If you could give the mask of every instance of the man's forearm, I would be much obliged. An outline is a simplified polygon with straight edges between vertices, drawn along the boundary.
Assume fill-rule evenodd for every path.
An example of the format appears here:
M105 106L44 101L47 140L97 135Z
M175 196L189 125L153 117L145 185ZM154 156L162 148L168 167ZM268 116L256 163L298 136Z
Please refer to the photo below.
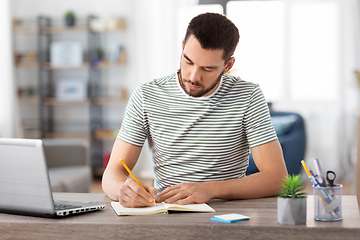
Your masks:
M127 165L132 169L135 165L141 151L141 147L138 147L122 141L116 138L113 148L109 162L104 172L102 182L102 187L105 193L112 199L117 201L119 197L118 195L120 190L121 185L128 179L128 174L119 161L119 159L126 161Z
M215 181L203 182L185 182L174 185L167 188L158 195L157 199L158 203L164 201L170 203L178 202L180 204L199 203L203 203L213 199L244 199L264 197L277 195L279 192L280 186L282 182L282 178L287 174L286 168L284 169L280 169L277 172L263 171L249 176L234 180Z
M107 168L104 172L102 180L102 186L103 190L107 195L107 196L113 200L118 201L118 196L120 187L126 180L127 178L128 177L120 172L116 172L112 169Z
M218 181L210 182L206 183L210 189L213 189L213 194L212 198L217 199L244 199L264 197L273 196L279 194L280 186L282 183L283 179L287 174L286 170L276 176L272 173L264 171L265 172L259 172L239 179L233 180Z

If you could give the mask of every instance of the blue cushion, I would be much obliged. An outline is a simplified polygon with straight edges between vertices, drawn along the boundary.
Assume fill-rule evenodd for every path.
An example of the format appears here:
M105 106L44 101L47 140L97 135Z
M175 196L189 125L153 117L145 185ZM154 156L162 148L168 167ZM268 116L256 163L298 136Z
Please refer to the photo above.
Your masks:
M280 136L286 134L297 119L295 115L289 115L287 116L273 116L272 115L271 120L274 126L276 132L278 136Z

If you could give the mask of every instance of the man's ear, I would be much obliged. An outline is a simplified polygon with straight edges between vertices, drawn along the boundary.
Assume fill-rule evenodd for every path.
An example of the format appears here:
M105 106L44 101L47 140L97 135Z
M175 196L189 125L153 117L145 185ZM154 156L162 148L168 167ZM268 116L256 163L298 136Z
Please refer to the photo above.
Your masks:
M227 63L225 67L225 71L224 72L226 73L230 71L230 70L233 66L235 62L235 57L231 57L229 61Z
M182 42L182 50L184 50L185 44L185 39L183 39Z

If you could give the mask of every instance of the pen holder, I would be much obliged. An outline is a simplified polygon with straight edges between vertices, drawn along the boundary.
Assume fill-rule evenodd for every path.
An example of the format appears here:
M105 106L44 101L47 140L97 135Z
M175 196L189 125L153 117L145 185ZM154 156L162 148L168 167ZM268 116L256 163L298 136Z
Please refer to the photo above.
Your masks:
M335 185L332 187L313 187L314 201L314 219L318 221L337 221L342 220L342 206L341 202L342 196L342 185Z

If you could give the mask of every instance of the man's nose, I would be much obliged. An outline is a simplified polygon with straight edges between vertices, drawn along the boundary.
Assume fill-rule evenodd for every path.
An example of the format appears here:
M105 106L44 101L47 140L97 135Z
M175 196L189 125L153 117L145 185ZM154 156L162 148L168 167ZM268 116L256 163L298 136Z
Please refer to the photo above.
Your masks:
M191 70L190 76L190 80L194 82L199 81L201 78L201 72L199 68L195 67L194 66Z

